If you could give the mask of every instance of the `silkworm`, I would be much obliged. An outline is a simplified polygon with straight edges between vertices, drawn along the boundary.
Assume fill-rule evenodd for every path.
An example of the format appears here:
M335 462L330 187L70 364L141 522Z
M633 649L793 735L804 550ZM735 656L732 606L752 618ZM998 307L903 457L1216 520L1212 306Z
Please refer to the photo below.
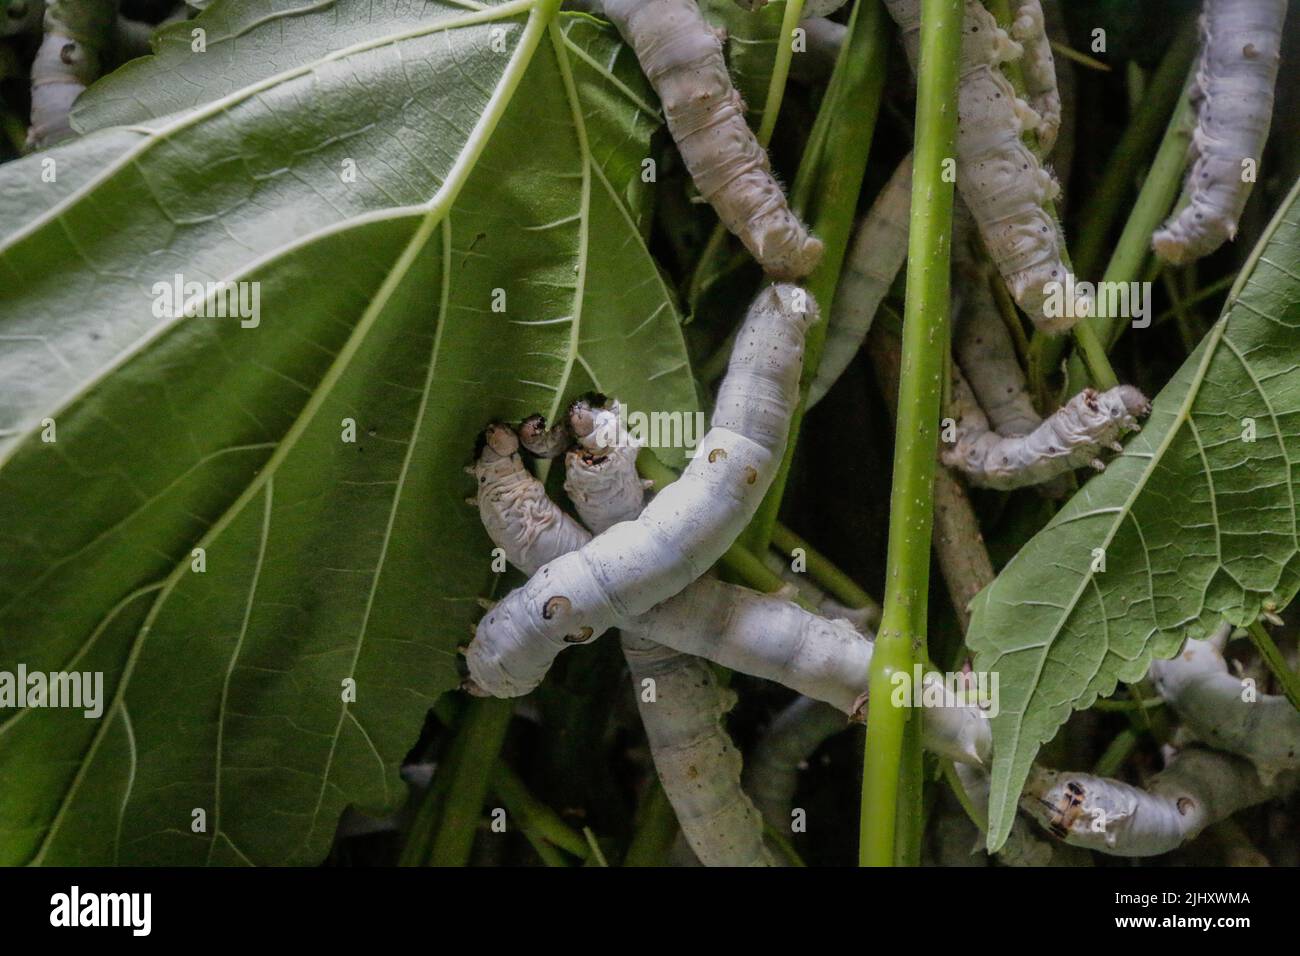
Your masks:
M957 185L978 226L986 247L1018 305L1027 313L1038 328L1050 333L1062 333L1075 323L1079 315L1091 313L1093 303L1081 297L1070 315L1047 316L1044 309L1055 283L1065 283L1064 244L1058 224L1044 206L1060 192L1054 179L1020 137L1023 131L1040 127L1041 119L1029 104L1018 98L998 65L1021 56L1023 50L977 0L966 0L958 92ZM914 72L919 58L920 0L886 0L886 6L900 28Z
M1025 375L1020 366L1012 340L988 284L988 279L972 247L973 234L963 226L970 216L960 209L953 238L953 263L962 299L957 310L953 341L954 358L994 431L1003 436L1026 435L1043 422L1033 405Z
M943 464L962 471L971 485L1007 490L1045 482L1085 464L1101 470L1105 467L1099 456L1104 447L1121 450L1117 440L1123 433L1139 429L1138 419L1149 412L1149 401L1134 386L1122 385L1103 392L1086 388L1027 435L1005 437L990 429L989 422L974 399L960 369L953 367L953 403L957 413L957 441L940 452Z
M1200 834L1208 825L1225 819L1243 808L1264 802L1296 787L1296 774L1286 774L1266 784L1250 763L1238 757L1193 746L1179 752L1146 789L1096 775L1032 768L1019 805L1045 829L1069 844L1123 857L1146 857L1167 853Z
M565 490L584 524L597 535L621 522L635 519L641 512L647 483L640 478L636 469L637 443L621 426L618 402L614 401L606 408L595 407L586 399L574 402L569 411L570 427L579 443L566 454Z
M828 704L801 695L778 713L761 737L745 770L743 779L746 789L768 823L780 832L788 832L800 769L824 742L848 727L845 714Z
M761 817L740 786L741 758L721 721L733 701L728 691L719 686L707 662L661 646L645 634L629 627L621 635L622 649L630 671L657 774L689 844L706 865L729 866L772 865L763 842ZM511 447L511 433L506 426L490 425L474 469L479 476L479 505L485 528L513 565L529 575L547 562L583 545L592 537L555 504ZM603 467L566 474L566 486L582 519L593 532L640 513L645 489L636 475L634 456L606 457ZM584 421L583 402L570 409L570 420ZM654 700L647 700L642 681L654 680ZM624 471L623 477L611 480L610 471ZM539 527L549 529L544 535L529 532Z
M1010 33L1021 45L1024 51L1022 71L1029 104L1039 118L1037 127L1038 153L1045 156L1052 151L1060 128L1062 111L1061 96L1057 86L1057 74L1043 9L1038 0L1023 0L1016 10Z
M562 421L548 427L545 417L539 413L530 416L520 423L517 432L519 442L527 450L539 458L552 459L564 454L571 442L571 436L566 423Z
M495 423L487 427L481 438L482 446L472 469L477 485L477 504L482 522L493 542L504 550L507 561L527 574L534 573L555 555L566 553L580 547L589 540L590 535L550 500L541 484L525 467L518 453L518 438L508 425Z
M69 117L73 103L89 84L102 74L107 49L112 41L119 0L49 0L45 8L44 35L31 68L31 125L28 135L28 146L44 146L72 136Z
M831 309L822 356L807 398L809 408L821 399L849 366L866 337L880 305L907 257L910 203L912 182L912 158L909 153L899 164L862 220L845 259Z
M721 722L735 698L731 692L719 686L709 664L698 657L683 654L633 633L623 632L622 643L657 773L686 839L700 861L707 866L771 866L774 862L763 841L763 822L757 809L741 787L742 758ZM653 681L654 699L647 701L644 681Z
M1068 866L1089 865L1086 852L1072 846L1047 840L1037 834L1025 818L1018 814L1015 818L1007 840L995 855L1001 864L1012 867ZM976 813L987 818L990 790L990 777L987 769L974 765L957 763L953 767Z
M635 52L643 70L662 101L667 126L702 197L712 205L726 227L738 237L767 273L779 279L797 279L810 273L820 259L824 246L791 211L782 188L771 172L769 157L745 121L744 105L727 72L721 42L702 16L695 0L606 0L603 11Z
M1230 674L1222 654L1211 640L1189 639L1180 653L1171 660L1153 660L1149 673L1159 692L1180 717L1185 728L1202 742L1250 760L1266 783L1282 772L1300 770L1300 714L1284 696L1264 694L1247 694L1242 681Z
M1234 235L1256 176L1247 174L1247 165L1258 166L1270 127L1287 0L1205 0L1200 22L1202 48L1192 95L1196 106L1196 124L1191 143L1192 162L1185 185L1190 201L1154 234L1152 244L1157 255L1168 262L1180 265L1211 253Z
M483 617L466 655L474 683L492 696L519 696L536 687L559 652L571 643L584 643L679 592L713 565L753 517L784 453L790 419L797 401L805 331L816 316L816 305L804 290L786 283L765 288L754 301L737 337L728 372L720 386L710 429L681 478L658 494L635 521L623 522L583 546L548 563Z

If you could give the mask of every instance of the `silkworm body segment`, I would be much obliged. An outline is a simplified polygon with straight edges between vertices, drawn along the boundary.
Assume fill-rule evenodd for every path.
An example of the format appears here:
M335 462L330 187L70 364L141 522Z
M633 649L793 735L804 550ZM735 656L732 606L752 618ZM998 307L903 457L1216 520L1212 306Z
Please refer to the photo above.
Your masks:
M701 14L695 0L606 0L604 11L635 52L645 74L660 96L666 121L684 163L702 196L712 205L727 228L737 235L766 272L777 278L794 279L807 275L819 262L824 246L791 211L782 189L772 173L768 156L745 121L744 105L727 72L721 43Z

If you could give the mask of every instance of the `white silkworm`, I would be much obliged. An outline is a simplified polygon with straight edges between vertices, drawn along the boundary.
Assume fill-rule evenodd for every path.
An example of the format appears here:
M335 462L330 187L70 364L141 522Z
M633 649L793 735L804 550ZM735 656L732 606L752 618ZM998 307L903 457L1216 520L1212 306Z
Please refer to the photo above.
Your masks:
M782 832L787 832L791 822L791 813L800 769L825 741L847 728L848 724L844 713L823 702L801 696L781 710L763 734L745 770L743 781L754 802L770 825Z
M483 524L493 542L504 550L507 561L527 574L534 573L555 555L566 553L580 547L589 540L590 535L550 500L541 484L525 467L518 453L518 440L510 426L495 423L488 426L482 437L482 445L472 470L477 482L477 503Z
M44 35L32 66L31 77L31 126L28 136L29 146L45 146L72 135L69 116L73 103L85 88L103 73L106 49L112 41L119 0L47 0L44 19Z
M482 619L466 654L470 672L478 687L494 696L520 696L537 686L557 654L571 643L585 643L679 592L713 565L753 517L784 453L790 419L797 401L806 327L816 318L816 305L804 290L786 283L765 288L754 301L737 338L727 374L720 387L709 433L681 478L658 494L637 520L616 525L581 548L546 564L522 587L512 592Z
M548 428L545 417L539 413L528 417L519 426L517 432L519 441L525 449L539 458L552 459L564 454L571 441L571 435L565 422L558 422Z
M594 408L586 399L574 403L570 410L570 427L580 443L566 454L565 490L584 524L597 535L621 522L633 520L641 513L647 483L640 478L636 470L637 444L621 426L618 402L614 402L607 408Z
M1039 147L1038 154L1044 156L1051 152L1060 129L1062 108L1054 59L1048 34L1044 12L1039 0L1022 0L1015 13L1010 33L1023 47L1022 71L1029 104L1040 119L1036 129Z
M1007 490L1045 482L1085 464L1101 470L1105 467L1099 456L1103 447L1121 450L1117 440L1125 432L1139 429L1138 418L1150 411L1147 399L1134 386L1122 385L1100 393L1090 388L1082 391L1027 435L1005 437L990 429L988 420L975 401L959 369L953 365L953 403L958 415L956 443L942 450L943 464L962 471L971 485Z
M1086 865L1086 854L1077 848L1043 839L1035 832L1024 818L1017 814L1006 842L995 855L1001 864L1012 867L1032 867ZM954 769L976 813L982 817L987 818L991 777L986 769L974 765L958 763ZM982 838L978 845L982 848Z
M739 238L767 273L777 278L794 279L807 275L819 262L824 246L791 211L782 188L772 174L768 155L746 123L743 103L726 69L721 42L701 14L695 0L606 0L603 10L636 54L644 72L661 99L666 122L684 163L701 195L714 207L724 225Z
M658 776L675 813L684 836L699 860L707 866L771 866L774 862L763 841L763 821L758 811L740 786L742 759L721 722L735 699L731 692L719 686L707 661L667 648L636 633L624 631L622 643ZM648 699L647 686L653 686L653 699Z
M1164 854L1199 835L1209 824L1226 819L1239 810L1266 801L1295 787L1295 774L1285 775L1266 785L1247 761L1220 752L1194 747L1180 751L1164 771L1153 778L1147 790L1095 775L1032 768L1019 806L1052 833L1069 844L1124 857L1143 857Z
M877 311L907 257L910 203L912 183L912 157L910 153L899 164L862 220L845 259L830 314L822 356L807 398L807 406L811 407L822 398L848 367L867 336Z
M763 842L761 817L740 786L741 758L721 722L732 703L729 693L719 686L706 661L662 647L634 628L622 633L622 648L632 675L638 703L660 781L678 817L684 835L700 859L709 865L772 865ZM568 517L546 494L543 484L527 471L511 444L513 435L506 426L494 425L487 428L474 471L479 478L479 508L486 531L515 567L533 574L541 565L585 544L592 536ZM630 471L631 480L610 480L607 472L587 469L566 476L566 485L583 520L599 525L621 512L634 517L641 511L644 490L636 475L634 457L607 458L609 468ZM654 699L647 699L643 680L653 680Z
M1300 770L1300 715L1286 698L1278 695L1256 694L1241 680L1230 674L1223 656L1212 641L1189 639L1180 653L1171 660L1153 660L1149 673L1160 693L1178 714L1187 730L1205 743L1248 759L1253 763L1261 778L1270 783L1281 772Z
M1180 265L1208 254L1235 236L1270 128L1287 0L1205 0L1200 22L1202 47L1193 92L1197 118L1191 146L1193 160L1186 182L1190 202L1167 221L1153 236L1153 248L1160 259Z
M1001 436L1016 436L1029 434L1043 422L1032 403L1025 375L1020 366L1011 337L990 289L987 277L971 247L973 237L968 229L959 228L970 219L968 214L958 216L953 242L953 267L960 281L961 303L957 311L953 341L953 356L993 429Z
M1018 98L998 64L1019 57L1023 51L977 0L966 0L958 93L957 185L980 230L985 245L1017 303L1039 328L1050 333L1062 333L1076 322L1079 315L1091 314L1092 302L1081 297L1070 315L1047 316L1044 308L1056 283L1065 284L1064 244L1057 222L1044 206L1059 193L1054 179L1020 137L1025 129L1038 129L1042 120L1028 103ZM910 61L915 72L919 54L920 0L886 0L886 5L901 30Z

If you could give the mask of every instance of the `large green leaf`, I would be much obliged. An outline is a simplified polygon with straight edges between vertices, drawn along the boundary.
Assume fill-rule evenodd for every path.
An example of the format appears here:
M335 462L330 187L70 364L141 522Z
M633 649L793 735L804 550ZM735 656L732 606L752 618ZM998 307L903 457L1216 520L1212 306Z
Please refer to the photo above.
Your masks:
M122 121L57 149L0 168L0 204L7 212L0 252L0 669L103 671L107 701L102 718L42 708L0 714L0 863L313 863L321 860L345 804L387 809L403 798L396 770L432 699L458 682L454 658L490 582L490 545L465 497L473 486L462 470L485 420L558 409L565 396L594 384L643 409L694 410L678 315L628 209L644 195L638 168L659 121L635 65L614 37L586 17L551 22L559 0L518 0L498 5L295 0L268 17L263 2L215 0L196 23L212 27L206 54L173 45L107 80L79 115L84 129ZM154 315L154 285L176 275L260 283L260 323ZM346 679L356 680L355 703L342 698ZM356 421L356 441L344 442L345 419Z
M1300 541L1296 505L1300 484L1300 211L1297 207L1298 182L1254 253L1220 321L1156 399L1149 422L1105 472L1089 481L976 599L968 637L979 670L1000 673L1001 712L993 721L994 753L988 846L996 850L1009 832L1020 791L1038 747L1053 737L1073 708L1086 708L1121 682L1141 679L1153 657L1171 657L1186 636L1204 636L1223 619L1245 625L1267 608L1287 605L1300 587Z
M726 33L728 66L735 85L745 102L750 125L756 129L760 126L773 70L786 6L785 0L774 0L753 13L743 9L733 0L702 0L701 7L708 20Z

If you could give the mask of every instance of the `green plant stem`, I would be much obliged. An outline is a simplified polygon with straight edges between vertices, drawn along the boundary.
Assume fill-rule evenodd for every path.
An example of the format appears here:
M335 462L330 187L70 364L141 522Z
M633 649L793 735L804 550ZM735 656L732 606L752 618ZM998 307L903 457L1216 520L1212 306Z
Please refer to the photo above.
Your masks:
M1288 664L1278 648L1260 621L1256 620L1247 629L1250 639L1277 680L1287 698L1296 709L1300 712L1300 676Z
M784 94L793 52L793 36L801 17L805 0L787 0L774 63L757 138L764 149L768 146L775 128Z
M624 857L623 867L654 867L663 865L679 831L675 813L658 780L654 778L646 788L637 810L632 837Z
M1182 309L1190 308L1229 289L1236 280L1237 273L1233 272L1200 289L1194 293L1182 299L1180 305ZM1153 326L1161 325L1178 314L1179 307L1174 307L1165 310L1153 320Z
M1111 741L1094 766L1093 771L1094 775L1110 777L1115 775L1131 755L1139 742L1140 736L1135 729L1129 727L1121 730Z
M1075 260L1081 277L1093 276L1100 269L1110 233L1130 195L1130 189L1173 113L1199 45L1195 17L1189 17L1165 54L1145 90L1139 105L1107 163L1101 181L1079 210L1079 226L1075 248Z
M1182 96L1166 128L1166 132L1121 235L1104 272L1103 282L1126 283L1138 280L1148 259L1151 236L1170 211L1181 187L1188 143L1195 111L1185 84ZM1036 333L1031 346L1031 368L1035 375L1044 375L1059 362L1065 339ZM1086 325L1106 352L1113 346L1122 328L1122 317L1104 316L1102 297L1098 297L1098 315L1077 325L1075 331L1077 342Z
M587 843L583 836L570 828L556 812L533 795L518 776L505 763L497 763L492 780L492 790L501 800L510 815L526 834L530 834L581 859L586 859L589 851Z
M590 827L584 827L582 831L588 850L587 865L608 868L609 864L593 832Z
M465 707L447 758L439 771L447 774L451 781L444 800L433 838L430 863L435 866L463 866L468 863L486 795L493 776L493 770L506 734L513 707L511 700L485 698L472 701Z
M826 247L820 264L803 283L820 308L821 319L807 331L801 382L801 398L793 416L784 457L770 488L741 541L756 554L763 554L769 545L793 459L804 414L807 391L816 374L836 286L852 232L855 211L874 134L883 90L889 36L886 26L887 17L879 0L858 0L850 20L847 35L814 128L813 141L824 135L824 146L817 156L805 156L796 175L795 193L808 193L807 219ZM805 188L800 182L806 177L816 185ZM824 134L816 132L823 123L827 128Z
M892 676L910 672L914 660L924 660L933 512L932 489L936 457L944 356L934 343L947 341L950 303L949 276L953 186L942 174L942 161L955 155L957 81L963 9L961 0L923 0L909 247L884 609L870 670L868 716L864 761L859 854L860 865L889 865L894 862L900 771L915 755L904 754L904 740L912 709L892 706ZM918 735L909 736L914 750ZM904 809L919 813L919 805Z
M791 557L796 550L802 550L807 572L813 581L839 602L849 607L870 610L875 618L879 618L881 611L880 604L828 558L783 524L778 522L773 526L772 544L776 549Z

